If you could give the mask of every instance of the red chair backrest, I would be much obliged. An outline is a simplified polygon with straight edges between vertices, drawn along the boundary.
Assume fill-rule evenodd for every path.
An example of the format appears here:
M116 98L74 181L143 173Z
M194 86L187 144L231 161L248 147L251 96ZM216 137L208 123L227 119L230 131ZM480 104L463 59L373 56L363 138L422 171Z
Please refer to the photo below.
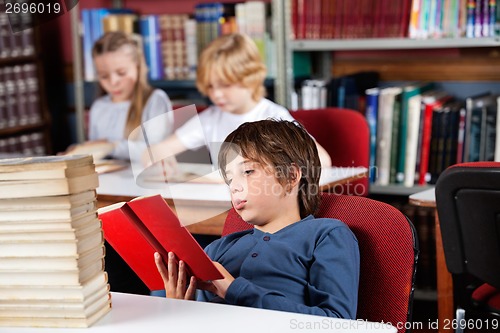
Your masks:
M300 110L291 112L292 116L304 126L307 130L329 154L332 160L332 165L340 167L369 167L369 129L368 124L365 118L360 112L348 109L338 108L324 108L326 109L304 110ZM335 188L333 191L338 194L350 195L367 196L369 183L367 177Z
M404 323L411 320L411 315L418 250L415 230L412 223L397 209L387 204L363 197L338 195L323 192L321 203L316 217L325 217L339 219L348 225L358 239L361 260L357 318L375 322ZM232 208L228 215L224 226L223 235L252 228L253 226L243 221ZM405 331L404 327L397 328L400 333Z

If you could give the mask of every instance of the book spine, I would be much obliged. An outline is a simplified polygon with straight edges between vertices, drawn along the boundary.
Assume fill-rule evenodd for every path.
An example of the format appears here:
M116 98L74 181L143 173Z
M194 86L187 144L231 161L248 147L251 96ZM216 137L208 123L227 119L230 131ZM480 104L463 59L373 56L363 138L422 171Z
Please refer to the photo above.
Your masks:
M415 95L408 100L407 136L406 143L406 152L404 168L404 180L403 182L404 186L409 187L413 186L415 181L415 173L417 154L418 136L419 132L420 114L421 95Z
M4 2L0 3L0 58L5 58L10 56L10 30L8 16L6 12L5 11L5 7Z
M186 59L188 68L187 79L196 79L197 61L197 43L196 45L197 35L196 20L192 19L186 19L185 24L185 33L186 55Z
M475 19L476 1L474 0L468 0L467 5L467 11L466 32L466 37L471 38L475 36L474 30L475 32Z
M366 117L370 130L370 171L369 178L371 183L375 182L376 171L375 167L376 163L377 137L377 128L378 108L378 104L380 89L376 88L366 90L367 99L366 108Z
M18 124L21 126L27 125L29 121L29 117L27 108L28 100L27 87L22 68L19 64L13 67L14 79L14 84L16 92L16 111L18 120Z
M23 56L27 56L35 54L34 33L32 28L33 26L33 22L31 13L26 12L26 13L21 12L20 17L20 25L21 31L19 32L21 39L21 47L22 51L21 52ZM24 1L25 4L29 1Z
M147 65L149 69L148 74L149 79L154 80L160 80L163 76L163 69L161 53L160 34L158 19L158 16L154 15L147 15L140 18L140 29L143 40L144 53Z
M479 133L480 134L479 153L479 161L486 161L486 146L487 124L487 108L488 107L484 106L481 109L481 117Z
M473 110L471 113L470 127L469 132L469 140L470 142L469 147L468 158L468 162L476 162L480 160L481 142L481 124L482 110Z
M465 134L466 112L465 108L462 107L460 110L459 119L458 133L457 142L457 155L456 159L457 163L463 163L464 161L464 148Z
M429 183L434 183L437 178L437 164L438 146L439 132L440 126L441 116L443 112L442 107L434 108L432 115L432 123L431 136L429 158L428 171L429 175L428 180Z
M462 105L460 104L455 104L453 108L452 109L452 127L450 147L451 152L450 153L450 158L449 163L451 163L447 166L450 166L457 163L458 139L460 123L460 114L462 109Z
M418 185L424 185L430 180L428 174L429 162L429 158L431 146L431 134L433 126L433 104L425 104L424 116L422 134L422 142L420 164L419 174L419 178Z
M474 24L474 37L481 37L482 33L482 4L483 6L482 0L476 0L475 7L474 15L475 19Z
M497 8L497 4L495 0L490 0L488 6L489 4L489 18L488 16L489 27L488 36L490 37L494 37L495 35L496 16Z
M4 70L1 66L0 69L0 129L6 128L8 123L7 109L6 100L6 88L4 82Z
M420 180L421 158L422 153L423 137L423 131L425 115L425 105L423 100L422 99L420 106L420 114L418 128L419 128L418 132L417 147L416 153L415 170L415 183L418 184Z
M81 14L82 18L82 22L83 46L83 54L84 76L85 81L94 81L96 78L95 74L93 61L92 56L92 48L94 43L92 33L92 9L82 9Z
M10 52L9 57L18 57L23 55L22 45L22 41L21 22L21 15L14 14L8 17L8 24L10 25L10 29L8 29Z
M379 96L379 105L377 133L377 154L376 152L377 178L376 183L380 185L388 185L390 177L390 149L393 136L392 134L393 110L393 100L394 96L392 94L391 88L387 88L382 90Z
M400 177L398 182L397 173L398 165L400 150L399 145L399 141L401 122L401 92L395 96L393 108L394 112L393 113L392 134L392 138L390 151L391 156L390 163L390 183L400 183L404 180Z
M18 125L18 114L16 108L16 104L17 102L16 97L16 93L15 82L13 76L13 67L8 66L4 68L4 75L5 95L5 99L6 113L8 121L7 123L7 127L14 127Z
M42 120L42 114L39 102L39 87L37 75L37 68L35 64L25 64L23 67L25 82L26 80L27 98L27 104L28 122L31 124L39 124Z

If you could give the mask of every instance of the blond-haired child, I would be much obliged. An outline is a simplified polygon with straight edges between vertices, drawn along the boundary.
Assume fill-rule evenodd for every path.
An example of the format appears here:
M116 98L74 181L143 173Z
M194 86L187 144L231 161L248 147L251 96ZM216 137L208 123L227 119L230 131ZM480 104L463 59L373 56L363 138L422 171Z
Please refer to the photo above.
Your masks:
M222 36L214 40L201 54L198 65L196 84L200 92L209 97L213 105L199 114L199 119L191 119L165 140L150 147L150 152L143 153L143 162L147 165L151 163L182 152L188 149L193 150L206 145L210 147L212 143L221 143L227 135L243 123L272 118L294 121L292 115L283 107L272 102L264 97L265 93L264 81L266 76L266 68L255 44L251 38L244 34L236 33ZM317 144L323 166L331 166L330 157L324 149ZM217 158L217 151L211 151L213 160ZM199 130L200 122L203 130ZM149 160L152 154L153 161Z
M140 160L142 153L146 147L146 142L137 138L129 138L130 133L141 124L157 116L165 114L164 121L149 125L148 139L150 143L156 143L164 139L172 132L173 114L170 99L164 91L152 88L147 82L147 70L140 36L131 35L121 32L108 32L95 42L92 51L98 82L105 94L93 103L90 110L89 129L88 137L90 141L83 145L91 146L96 141L108 141L112 150L110 154L112 158L123 159Z

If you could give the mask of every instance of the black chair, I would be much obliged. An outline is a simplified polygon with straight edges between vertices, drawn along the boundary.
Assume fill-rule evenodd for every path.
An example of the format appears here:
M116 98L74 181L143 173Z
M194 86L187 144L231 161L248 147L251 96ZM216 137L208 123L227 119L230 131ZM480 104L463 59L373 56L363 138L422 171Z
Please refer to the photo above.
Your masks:
M462 332L467 327L466 323L473 318L500 318L500 163L492 162L472 162L454 165L445 170L438 179L435 190L438 215L440 223L444 250L447 267L453 278L456 315L457 322L464 325L458 325L456 332Z

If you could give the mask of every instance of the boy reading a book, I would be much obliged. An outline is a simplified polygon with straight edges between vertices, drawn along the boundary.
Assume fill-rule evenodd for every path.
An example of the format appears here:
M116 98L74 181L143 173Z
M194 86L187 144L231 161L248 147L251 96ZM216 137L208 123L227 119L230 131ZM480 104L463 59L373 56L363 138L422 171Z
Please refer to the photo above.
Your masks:
M149 147L149 151L143 151L143 164L147 166L162 159L179 154L187 150L194 150L204 146L222 142L226 136L244 122L263 120L271 117L290 121L294 120L289 111L265 98L264 80L266 76L266 68L261 58L257 47L251 38L244 34L236 33L218 37L203 51L199 58L196 82L198 90L204 95L208 96L213 105L199 114L199 119L192 118L174 132L175 133L164 140ZM323 166L331 166L331 160L326 150L316 143L321 161ZM210 146L213 161L217 156L217 152Z
M205 250L223 275L223 279L211 281L199 281L189 276L184 261L177 262L174 253L169 253L168 258L163 258L155 252L155 262L164 282L167 297L174 298L194 299L196 288L200 289L196 299L204 301L222 301L229 304L334 317L354 319L356 314L359 273L359 251L356 237L343 222L334 219L313 217L320 201L319 180L321 169L317 150L313 138L296 122L273 120L244 123L227 137L220 151L218 161L221 172L230 190L233 207L243 220L254 225L253 229L231 234L213 242Z

